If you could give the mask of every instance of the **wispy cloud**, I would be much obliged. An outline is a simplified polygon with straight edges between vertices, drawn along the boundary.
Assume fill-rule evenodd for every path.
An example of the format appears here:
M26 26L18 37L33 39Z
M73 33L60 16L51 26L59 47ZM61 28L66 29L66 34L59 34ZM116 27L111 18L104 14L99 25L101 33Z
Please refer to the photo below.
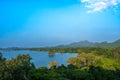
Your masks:
M86 4L85 8L86 6L89 10L88 11L88 13L99 11L100 11L109 7L118 5L119 3L120 5L120 0L81 0L82 3L86 3Z

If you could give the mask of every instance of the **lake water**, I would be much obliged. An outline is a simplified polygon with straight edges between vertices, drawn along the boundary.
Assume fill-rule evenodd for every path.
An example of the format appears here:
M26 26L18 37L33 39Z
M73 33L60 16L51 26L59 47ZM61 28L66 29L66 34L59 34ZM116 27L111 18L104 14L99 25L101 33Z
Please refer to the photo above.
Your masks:
M12 58L14 58L19 54L29 54L30 55L32 59L32 60L30 61L34 63L36 67L42 67L40 66L48 67L48 63L52 61L56 61L60 64L68 65L66 63L66 61L71 57L77 56L77 53L56 53L53 55L48 54L48 52L38 52L26 50L12 51L4 51L0 50L1 54L2 52L3 57L9 60Z

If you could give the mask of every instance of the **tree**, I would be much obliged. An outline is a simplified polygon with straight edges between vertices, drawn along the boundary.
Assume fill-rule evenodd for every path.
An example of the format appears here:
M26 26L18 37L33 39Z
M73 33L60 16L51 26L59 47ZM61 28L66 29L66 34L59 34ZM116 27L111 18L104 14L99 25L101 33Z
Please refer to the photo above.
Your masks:
M49 69L50 68L58 66L58 62L56 61L52 61L54 62L49 62L48 65Z
M28 74L31 69L34 68L32 63L30 61L31 59L29 55L19 55L15 58L10 59L12 60L3 60L3 58L1 62L0 60L0 66L1 64L0 69L0 79L3 80L29 80L29 78Z

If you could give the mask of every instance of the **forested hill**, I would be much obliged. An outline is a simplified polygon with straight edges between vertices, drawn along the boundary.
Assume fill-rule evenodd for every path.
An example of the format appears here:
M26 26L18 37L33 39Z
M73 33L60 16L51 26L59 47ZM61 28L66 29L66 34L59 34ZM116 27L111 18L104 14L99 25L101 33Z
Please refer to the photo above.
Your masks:
M60 48L73 48L86 47L108 47L106 48L110 47L111 48L120 47L120 39L118 40L117 40L113 42L110 43L106 41L98 43L99 42L90 42L86 40L84 41L76 42L66 45L60 45L55 47Z
M0 50L25 50L38 49L52 48L76 48L89 47L95 47L108 48L115 48L120 47L120 39L118 40L117 40L113 42L106 42L108 41L100 42L91 42L86 40L84 41L76 42L66 45L61 45L48 47L36 48L38 47L34 48L26 48L14 47L4 48L0 48Z

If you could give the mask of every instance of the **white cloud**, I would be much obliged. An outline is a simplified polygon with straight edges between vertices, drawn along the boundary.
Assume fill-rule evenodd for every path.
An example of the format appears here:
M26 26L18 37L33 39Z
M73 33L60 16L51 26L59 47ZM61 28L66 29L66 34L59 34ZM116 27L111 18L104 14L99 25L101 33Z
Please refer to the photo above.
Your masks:
M88 11L88 13L93 12L100 11L109 7L118 5L120 2L120 0L81 0L82 3L86 3L86 4L85 8L86 6L89 10Z

